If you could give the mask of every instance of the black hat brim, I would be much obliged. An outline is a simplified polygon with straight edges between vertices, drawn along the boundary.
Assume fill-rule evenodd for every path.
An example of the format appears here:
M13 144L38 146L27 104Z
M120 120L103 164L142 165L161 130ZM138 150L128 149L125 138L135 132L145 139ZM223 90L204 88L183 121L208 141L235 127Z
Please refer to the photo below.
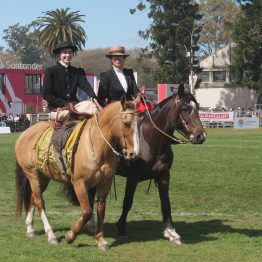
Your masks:
M76 52L77 51L77 47L71 44L66 44L62 45L64 44L60 45L58 44L56 48L54 48L52 52L54 53L52 54L59 54L61 50L69 48L70 50L71 48L73 52Z

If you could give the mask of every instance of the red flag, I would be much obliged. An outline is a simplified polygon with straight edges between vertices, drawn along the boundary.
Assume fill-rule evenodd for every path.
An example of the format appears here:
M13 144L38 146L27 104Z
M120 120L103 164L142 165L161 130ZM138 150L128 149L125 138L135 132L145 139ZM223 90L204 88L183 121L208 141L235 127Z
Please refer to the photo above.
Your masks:
M145 82L140 88L140 92L143 94L145 94L145 89L146 87Z

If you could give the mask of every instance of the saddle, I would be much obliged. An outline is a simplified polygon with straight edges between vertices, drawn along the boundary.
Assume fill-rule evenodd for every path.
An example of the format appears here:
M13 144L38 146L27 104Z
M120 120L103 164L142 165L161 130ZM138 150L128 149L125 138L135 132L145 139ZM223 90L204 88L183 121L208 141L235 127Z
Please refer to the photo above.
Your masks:
M59 154L62 150L69 136L74 129L74 128L79 121L90 118L94 113L97 109L97 105L92 103L86 103L86 101L78 103L75 107L72 103L67 103L69 104L65 107L56 109L56 114L57 113L55 118L52 122L53 127L55 130L52 137L51 141Z
M75 106L70 102L66 107L60 108L56 110L56 118L53 120L51 120L52 124L54 130L51 139L51 143L53 146L55 151L55 155L59 169L65 174L67 170L65 160L63 156L63 150L70 136L75 129L78 123L87 119L92 116L93 112L91 112L92 108L87 109L86 107L84 108L85 112L79 112ZM94 104L89 104L92 105Z

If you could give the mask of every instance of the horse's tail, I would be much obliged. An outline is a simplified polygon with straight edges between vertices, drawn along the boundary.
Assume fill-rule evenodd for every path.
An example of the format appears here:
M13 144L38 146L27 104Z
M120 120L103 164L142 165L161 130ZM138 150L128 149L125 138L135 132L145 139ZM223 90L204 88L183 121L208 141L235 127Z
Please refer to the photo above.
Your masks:
M73 186L71 182L65 182L67 183L63 183L60 191L60 194L66 197L66 198L71 204L75 206L79 206L80 204L77 197Z
M80 204L75 192L74 188L71 182L67 182L62 185L60 192L61 195L66 197L66 198L72 205L76 206L80 206ZM88 190L89 201L92 208L93 208L95 200L96 188L92 188Z
M16 216L21 216L23 209L23 205L25 211L28 212L30 205L31 198L32 192L31 187L29 181L25 175L20 165L16 161L16 181L15 179L16 185Z

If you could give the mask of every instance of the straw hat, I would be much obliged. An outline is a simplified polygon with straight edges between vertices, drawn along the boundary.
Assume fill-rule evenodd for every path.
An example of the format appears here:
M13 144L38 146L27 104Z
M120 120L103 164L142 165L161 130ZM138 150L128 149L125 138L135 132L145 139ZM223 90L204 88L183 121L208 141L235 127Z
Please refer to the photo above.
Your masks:
M106 54L106 57L111 58L113 56L123 56L127 57L130 55L125 53L125 48L122 46L114 46L112 47L111 47L108 54Z
M57 43L57 44L53 50L53 52L52 50L53 54L57 54L55 55L59 54L62 49L66 49L68 48L72 49L73 52L76 52L77 51L77 47L75 45L68 41L63 41L65 42L61 42Z

